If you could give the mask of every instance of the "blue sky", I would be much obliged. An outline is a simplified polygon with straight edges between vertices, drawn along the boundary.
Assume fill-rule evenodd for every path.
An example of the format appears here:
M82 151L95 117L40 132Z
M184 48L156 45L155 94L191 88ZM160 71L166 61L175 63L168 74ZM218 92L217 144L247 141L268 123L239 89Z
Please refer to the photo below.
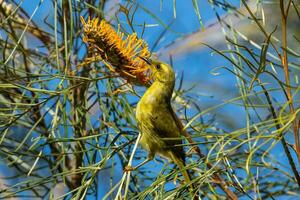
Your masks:
M187 88L196 83L197 85L193 91L197 96L200 105L212 106L239 95L238 92L236 78L229 72L222 69L218 70L219 75L215 75L211 72L214 68L222 66L231 66L230 63L218 55L212 54L212 50L207 47L202 46L195 50L179 56L173 57L173 66L177 74L178 80L181 73L184 72L184 87ZM173 0L166 0L160 1L156 0L141 0L137 3L148 10L166 25L172 24L169 31L163 36L154 51L158 51L184 35L199 31L201 27L193 6L192 1L184 0L176 0L176 19L174 15ZM229 104L211 114L216 114L216 122L218 127L230 130L245 127L246 116L243 108L234 104ZM160 22L149 14L145 14L145 9L139 8L135 16L135 23L139 25L146 23L148 26L145 30L143 37L149 44L150 48L155 43L159 35L163 32L164 28ZM33 18L35 22L46 28L48 27L43 24L43 20L47 15L49 22L53 22L54 12L53 6L49 0L40 1L36 0L23 0L21 7L28 11L28 13L33 13L37 7L38 9ZM198 3L204 28L216 21L216 17L211 6L207 1L199 0ZM281 145L276 145L272 152L276 158L279 158L283 163L287 163L282 150ZM228 121L233 120L237 120L237 115L239 122L236 122L234 127L228 127ZM105 193L106 187L99 189L99 200ZM225 41L223 44L219 44L217 48L226 49ZM234 5L239 6L239 0L229 1ZM160 58L167 62L170 61L168 56L163 56ZM276 97L278 101L283 101L284 99L280 94ZM136 30L141 35L142 28L137 27ZM218 8L217 9L222 16L225 12ZM124 17L120 16L120 21L126 23ZM122 171L118 171L119 177L114 177L117 179L121 177ZM9 171L3 164L2 170ZM155 161L148 166L156 166ZM288 141L293 138L287 137ZM222 31L218 34L222 35ZM223 115L227 115L224 119Z

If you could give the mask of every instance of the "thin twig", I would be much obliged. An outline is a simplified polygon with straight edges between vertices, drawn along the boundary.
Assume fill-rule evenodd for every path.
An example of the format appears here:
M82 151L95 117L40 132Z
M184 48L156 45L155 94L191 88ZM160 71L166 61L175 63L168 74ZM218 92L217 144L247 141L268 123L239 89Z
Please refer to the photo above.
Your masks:
M129 170L128 172L124 172L121 180L120 181L120 185L117 193L115 197L115 200L119 200L123 199L122 196L122 190L123 184L126 178L126 185L125 192L124 196L126 197L129 185L129 180L131 172ZM134 155L136 151L139 141L141 137L141 134L139 134L136 140L136 142L132 151L130 158L128 162L128 165L131 165L133 160Z
M171 109L172 110L172 114L175 120L178 127L182 130L182 134L185 136L188 141L192 146L201 159L203 159L209 169L211 169L214 167L208 161L207 163L207 159L206 155L203 154L200 149L195 143L189 133L187 132L182 123L177 116L175 112ZM220 188L225 192L229 199L236 200L238 199L237 195L232 192L229 188L228 185L221 177L217 172L214 172L213 177Z
M284 71L286 87L288 101L291 114L292 115L294 114L295 110L294 110L292 93L290 84L289 69L288 63L287 46L287 24L288 12L291 4L291 0L288 3L286 10L285 11L284 1L280 0L281 18L282 38L282 42L283 56L281 56L281 59ZM298 118L296 118L293 124L293 128L295 144L295 148L296 154L298 158L298 162L300 163L300 152L299 131L299 123L297 119Z

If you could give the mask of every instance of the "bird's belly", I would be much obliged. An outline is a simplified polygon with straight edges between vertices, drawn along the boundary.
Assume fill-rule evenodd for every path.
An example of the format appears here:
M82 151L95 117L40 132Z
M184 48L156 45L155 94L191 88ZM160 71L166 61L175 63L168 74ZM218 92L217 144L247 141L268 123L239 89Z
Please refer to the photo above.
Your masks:
M169 159L169 157L168 152L166 148L166 144L164 140L160 137L156 135L156 133L143 132L141 138L140 143L142 147L143 148L149 152L149 153L154 155L157 154L165 158Z
M167 145L164 139L156 133L154 124L152 124L153 114L158 112L155 106L150 106L150 104L146 103L142 100L138 103L136 113L136 118L139 125L140 133L142 134L141 138L139 142L143 149L147 150L149 153L154 155L157 154L163 157L168 158L166 154L166 149Z
M140 142L141 146L148 151L153 152L155 152L159 149L163 148L164 144L165 145L164 141L160 138L154 133L149 133L149 131L147 132L142 132L142 134Z

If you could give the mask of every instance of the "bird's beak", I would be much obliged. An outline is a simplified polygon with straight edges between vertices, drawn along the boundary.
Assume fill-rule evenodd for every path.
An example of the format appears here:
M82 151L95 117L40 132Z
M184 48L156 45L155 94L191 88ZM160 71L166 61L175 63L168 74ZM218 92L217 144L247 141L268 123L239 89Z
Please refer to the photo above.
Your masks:
M139 58L141 58L143 60L150 66L152 65L152 63L151 59L139 56Z
M155 77L155 70L153 68L153 61L149 58L147 58L140 56L139 55L140 59L141 59L145 61L149 66L151 71L150 76L152 80L154 75Z

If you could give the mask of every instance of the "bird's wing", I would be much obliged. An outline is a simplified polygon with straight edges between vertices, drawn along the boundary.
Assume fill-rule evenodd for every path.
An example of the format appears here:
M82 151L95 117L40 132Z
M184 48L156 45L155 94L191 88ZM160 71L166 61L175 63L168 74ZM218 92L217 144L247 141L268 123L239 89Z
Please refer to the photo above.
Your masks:
M174 151L176 155L183 159L184 157L183 147L179 145L182 144L181 133L180 135L180 130L175 119L174 120L173 113L174 113L170 105L166 107L162 107L151 115L151 122L153 126L153 128L155 132L159 137L163 138L165 142L167 145L167 147Z

